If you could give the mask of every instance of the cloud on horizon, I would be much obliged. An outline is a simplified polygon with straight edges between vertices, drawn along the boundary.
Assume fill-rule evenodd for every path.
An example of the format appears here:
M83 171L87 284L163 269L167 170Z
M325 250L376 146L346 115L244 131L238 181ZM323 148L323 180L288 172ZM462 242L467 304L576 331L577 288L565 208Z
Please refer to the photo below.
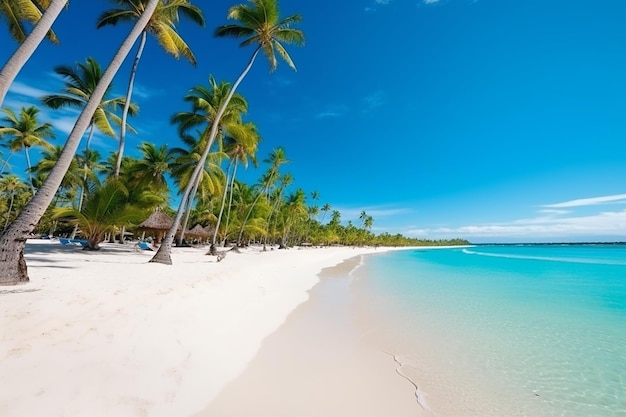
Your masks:
M626 204L626 194L617 194L619 195L614 195L597 197L571 200L570 201L552 204L548 204L541 207L550 208L567 208L589 206L605 204L617 203L621 203Z
M615 195L572 200L560 203L543 205L544 209L539 210L539 215L535 217L513 220L509 222L502 223L471 225L452 227L443 226L430 228L416 227L407 227L402 233L408 236L434 239L463 238L476 243L493 242L512 242L585 241L626 239L626 209L618 210L606 210L583 214L576 214L569 210L563 210L559 208L570 208L596 206L604 204L626 204L626 194Z

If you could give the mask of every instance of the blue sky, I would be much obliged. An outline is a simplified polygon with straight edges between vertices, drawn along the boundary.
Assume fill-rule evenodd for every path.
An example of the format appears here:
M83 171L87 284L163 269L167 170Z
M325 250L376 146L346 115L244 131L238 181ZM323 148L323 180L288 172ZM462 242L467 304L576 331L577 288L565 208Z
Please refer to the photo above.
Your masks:
M302 13L307 46L288 48L299 70L293 73L283 62L275 73L269 75L267 62L259 60L238 91L250 101L246 120L256 123L263 138L258 155L262 161L274 147L283 146L291 162L283 169L295 177L295 186L320 193L319 205L327 203L357 224L362 209L374 218L374 232L388 232L432 239L462 237L476 243L497 242L626 240L626 24L626 3L622 0L383 0L309 1L281 0L282 15ZM227 23L226 10L235 2L220 0L195 0L208 21L204 30L182 20L178 28L198 58L198 67L166 55L150 37L138 71L134 99L142 110L131 122L140 133L131 137L127 149L130 154L141 140L178 146L177 133L168 121L173 112L189 110L182 98L191 86L205 84L210 73L220 80L234 81L253 50L239 48L234 40L212 38L214 27ZM63 45L42 44L13 86L4 105L17 109L63 87L54 73L53 66L83 61L93 55L104 67L130 28L124 25L95 30L96 17L113 4L103 0L73 1L54 26ZM64 142L77 114L42 109L44 116L61 130L55 143ZM16 46L3 26L0 32L0 57L5 60ZM131 58L113 81L118 96L124 94ZM94 143L105 153L117 148L116 141L98 137ZM240 178L253 184L266 166L244 172Z

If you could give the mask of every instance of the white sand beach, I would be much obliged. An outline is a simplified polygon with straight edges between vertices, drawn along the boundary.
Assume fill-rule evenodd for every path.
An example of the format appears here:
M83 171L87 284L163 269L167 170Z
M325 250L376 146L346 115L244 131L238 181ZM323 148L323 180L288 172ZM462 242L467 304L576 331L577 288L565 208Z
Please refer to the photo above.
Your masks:
M115 416L193 416L203 412L222 391L248 368L256 355L272 349L270 344L260 352L264 340L286 322L290 313L307 314L297 308L309 298L308 292L320 281L318 274L324 269L361 254L380 252L388 249L334 247L330 248L262 251L248 248L240 253L231 253L221 262L205 254L207 248L174 248L172 266L148 263L154 252L139 250L130 245L105 244L100 252L86 252L77 247L64 246L53 240L32 240L27 243L26 255L30 283L14 287L0 287L0 380L4 382L0 395L0 415L8 417ZM380 352L368 352L358 347L356 359L355 368L370 363L375 372L382 372L394 395L388 398L381 392L380 403L406 397L406 411L416 406L411 385L396 374L393 360ZM319 362L337 353L330 348L320 348ZM291 343L302 339L302 333L292 332ZM229 407L221 395L219 407ZM298 388L284 387L286 394ZM317 386L322 391L325 385L323 379ZM329 383L326 387L330 393L335 385ZM358 401L349 395L344 401ZM352 352L338 353L350 357ZM258 412L250 415L269 415Z

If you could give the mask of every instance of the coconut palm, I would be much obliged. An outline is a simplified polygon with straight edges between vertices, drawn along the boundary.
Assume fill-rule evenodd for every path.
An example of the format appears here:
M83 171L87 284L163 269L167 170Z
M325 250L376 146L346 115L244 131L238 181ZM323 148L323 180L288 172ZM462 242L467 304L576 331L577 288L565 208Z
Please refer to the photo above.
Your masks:
M269 204L271 191L275 183L279 177L279 168L284 164L289 162L286 157L285 152L283 148L275 148L270 154L268 158L263 161L270 164L270 167L262 177L259 183L259 190L242 223L237 240L237 245L241 246L243 234L244 230L252 212L261 197L265 196Z
M129 165L126 175L129 185L139 188L149 188L157 192L165 195L170 191L167 182L167 176L170 172L175 161L176 153L166 145L156 146L154 143L144 142L138 146L142 156Z
M57 163L63 150L62 146L58 145L50 150L45 150L41 153L41 157L38 161L32 168L33 174L40 176L47 177ZM77 190L82 183L82 172L79 168L77 158L74 158L66 174L61 182L59 190Z
M19 43L23 43L28 36L27 29L25 24L36 25L42 17L42 9L44 10L51 4L50 0L22 0L20 1L4 1L0 2L0 15L6 21L11 37ZM55 44L59 43L57 37L51 30L46 33L46 37Z
M28 192L28 186L21 181L18 176L10 174L0 179L0 195L2 195L4 201L10 201L5 214L4 230L6 229L9 223L17 195Z
M159 3L148 24L144 29L131 71L126 96L126 103L130 103L134 87L134 83L138 66L145 44L148 33L152 34L163 49L176 58L183 56L195 66L196 59L190 48L177 32L176 27L180 15L187 17L193 22L203 27L205 23L202 11L187 0L164 0ZM106 25L115 25L120 22L137 20L142 14L147 4L147 0L113 0L122 7L104 12L98 19L97 27L100 28ZM119 174L125 145L126 123L129 107L125 105L122 115L122 120L117 158L114 174L116 178Z
M325 203L320 210L323 212L322 219L321 217L320 223L323 224L323 221L326 215L331 209L331 208L330 204L326 203Z
M242 134L235 137L229 136L225 138L225 150L229 158L229 169L232 165L232 175L230 175L230 181L225 188L221 206L212 242L213 248L216 243L216 239L219 229L223 212L225 205L227 192L229 192L229 197L228 210L226 216L226 222L223 243L227 236L230 219L230 212L231 210L238 164L240 163L247 169L249 158L256 167L257 163L255 155L259 143L261 139L256 130L256 126L250 122L241 126L244 128Z
M69 0L36 0L36 4L46 9L42 15L32 1L27 0L17 1L4 1L0 2L0 17L5 17L9 23L9 29L13 37L17 39L21 44L0 71L0 106L1 106L10 86L23 66L27 62L43 39L47 36L53 41L57 40L51 29L52 25ZM20 40L22 29L21 23L24 19L36 25L28 36Z
M54 109L69 107L81 109L88 103L102 77L102 71L98 62L92 57L88 57L84 63L79 63L74 67L65 65L55 67L54 71L66 80L63 94L57 94L47 95L41 98L44 104ZM109 98L112 86L109 85L90 122L86 148L89 149L95 129L110 137L117 137L111 123L119 125L123 122L116 113L126 103L125 98L121 97ZM138 106L130 103L130 115L135 115L138 111Z
M206 146L213 146L206 143L215 122L217 125L217 137L222 144L225 133L229 132L241 136L248 132L242 127L242 114L247 112L247 101L239 94L233 94L221 117L216 123L216 117L220 108L227 98L230 90L230 84L226 82L217 83L214 77L209 75L209 88L201 85L193 87L184 99L192 104L192 111L176 113L172 118L172 123L177 123L180 135L185 138L189 130L202 127L201 139L198 143L198 159L201 160ZM182 201L179 210L185 210L185 224L188 218L191 208L191 203L195 198L195 194L202 176L197 176L190 192L186 200ZM195 165L193 170L187 171L194 179ZM220 156L213 154L213 159ZM224 190L227 185L224 181Z
M112 181L96 188L93 192L89 194L85 201L84 207L80 210L72 208L57 208L54 215L55 219L68 219L77 225L86 236L88 242L84 249L99 250L99 243L103 241L106 233L115 231L117 226L121 224L129 224L140 221L144 216L144 211L127 203L128 197L128 191L121 182Z
M27 269L23 254L26 240L50 204L70 165L83 135L87 129L112 80L149 20L159 0L150 0L142 16L122 43L100 80L89 101L80 114L66 142L62 153L55 168L51 171L43 185L20 214L0 236L0 255L4 260L3 267L0 271L0 285L13 285L28 281Z
M236 90L252 67L259 52L263 51L270 63L270 72L274 71L277 65L276 51L291 68L295 70L295 65L281 42L302 45L304 41L304 35L302 31L291 28L292 24L301 21L301 15L294 15L280 20L277 0L251 0L249 5L239 4L230 8L227 15L229 19L236 20L240 23L218 27L215 32L216 36L231 36L246 39L239 45L244 46L256 44L257 46L246 66L231 88L226 98L219 108L209 133L208 142L201 159L193 174L194 179L200 174L211 147L218 133L219 123L226 109ZM166 235L162 244L151 261L160 263L171 264L171 247L175 233L180 224L183 211L180 206L171 228ZM187 187L183 195L182 204L186 202L192 187Z
M10 108L2 108L2 110L6 116L0 120L5 126L0 128L0 134L8 139L8 148L13 152L24 150L31 189L35 192L34 186L32 182L32 169L29 152L29 149L33 147L41 147L50 150L54 147L46 140L55 137L50 123L39 124L38 117L39 111L34 105L27 108L23 107L18 117Z
M172 176L180 191L184 190L191 185L191 191L187 196L187 201L181 202L181 206L186 207L184 215L183 226L184 231L193 208L194 202L199 203L214 205L213 198L220 193L225 184L224 173L221 167L222 161L227 157L225 153L219 150L210 153L205 161L201 175L192 184L193 174L204 149L206 145L206 137L200 133L199 140L190 135L183 135L181 139L187 146L187 148L174 148L173 151L178 155L172 171ZM183 236L182 233L179 237L179 244L182 244Z
M288 241L291 229L297 221L306 219L307 213L306 205L305 203L306 195L302 189L298 189L289 196L284 204L284 213L285 217L284 222L282 238L280 248L287 248L289 243Z

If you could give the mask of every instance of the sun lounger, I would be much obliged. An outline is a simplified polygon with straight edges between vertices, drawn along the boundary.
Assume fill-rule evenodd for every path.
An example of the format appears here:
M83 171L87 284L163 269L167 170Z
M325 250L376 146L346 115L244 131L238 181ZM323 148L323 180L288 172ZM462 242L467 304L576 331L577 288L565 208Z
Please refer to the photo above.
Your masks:
M153 250L148 242L138 242L137 245L140 249L147 250Z

